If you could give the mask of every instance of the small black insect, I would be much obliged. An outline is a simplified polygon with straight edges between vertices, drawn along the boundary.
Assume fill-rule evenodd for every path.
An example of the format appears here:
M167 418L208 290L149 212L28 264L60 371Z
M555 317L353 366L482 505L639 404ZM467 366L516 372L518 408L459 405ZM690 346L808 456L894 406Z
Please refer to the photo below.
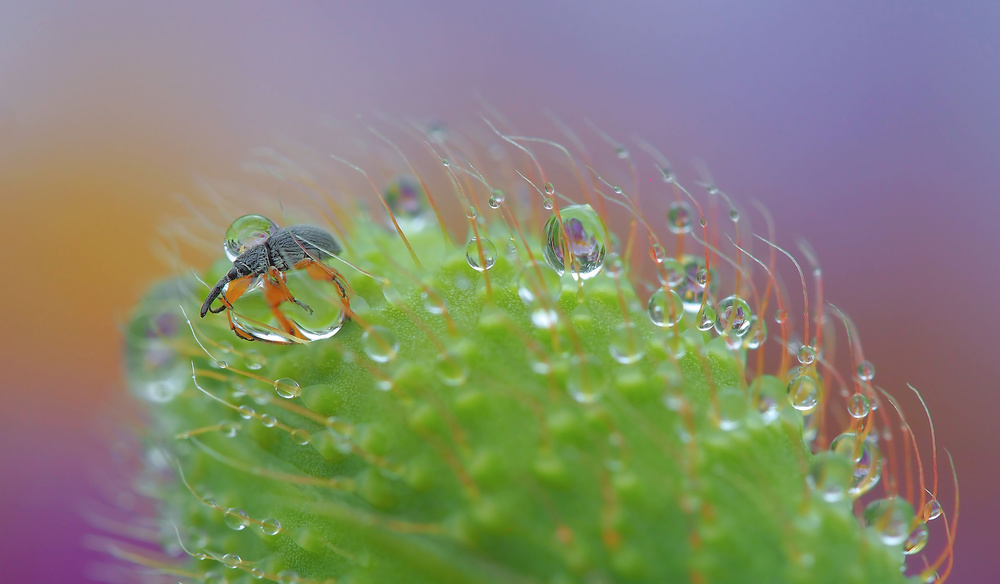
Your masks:
M286 285L285 272L294 269L304 269L313 279L332 282L337 285L346 304L347 295L346 284L338 272L321 262L335 254L339 254L342 249L333 236L321 229L310 225L297 225L281 228L272 222L267 234L243 250L233 261L233 266L212 288L202 305L200 314L203 318L210 312L214 314L233 308L233 304L250 286L259 277L263 277L264 294L269 306L284 330L293 336L302 337L296 326L279 309L280 304L287 301L295 303L312 314L312 309L294 297ZM230 323L236 335L248 340L255 340L233 324L231 315ZM212 304L218 297L223 305L213 309Z

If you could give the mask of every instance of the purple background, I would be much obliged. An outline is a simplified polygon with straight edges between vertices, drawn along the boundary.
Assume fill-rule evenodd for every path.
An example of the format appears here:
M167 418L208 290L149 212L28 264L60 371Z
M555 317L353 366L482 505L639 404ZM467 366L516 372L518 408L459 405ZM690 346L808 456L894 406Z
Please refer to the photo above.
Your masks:
M0 8L0 205L7 235L0 363L4 405L0 410L0 580L14 582L80 582L94 557L79 546L87 527L78 513L108 462L95 424L121 395L117 325L148 281L165 269L148 255L153 229L178 208L167 200L172 191L193 195L192 176L230 177L249 148L313 130L321 116L385 111L393 115L468 117L479 111L477 95L511 116L551 109L578 128L587 117L619 137L638 131L683 166L698 158L709 162L717 182L744 203L757 198L771 210L785 242L806 235L823 262L827 296L855 318L881 384L899 396L914 420L920 407L904 391L907 380L922 390L936 419L939 440L956 455L964 501L953 582L993 581L998 568L995 551L999 474L998 374L1000 201L1000 3L902 1L817 3L728 1L609 3L598 7L579 2L421 2L227 3L173 2L155 6L128 2L4 3Z

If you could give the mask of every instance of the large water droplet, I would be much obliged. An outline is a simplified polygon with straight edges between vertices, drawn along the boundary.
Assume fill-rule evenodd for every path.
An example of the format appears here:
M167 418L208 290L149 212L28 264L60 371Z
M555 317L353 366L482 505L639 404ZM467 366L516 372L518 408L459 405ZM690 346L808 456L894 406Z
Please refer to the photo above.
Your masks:
M605 228L600 218L590 205L572 205L561 209L558 216L554 215L549 218L544 227L545 241L543 256L548 264L560 275L564 272L568 258L570 273L576 279L588 279L597 275L602 269L606 253Z
M816 360L816 351L812 346L804 344L797 349L797 358L800 364L805 365L810 365Z
M278 520L273 518L267 518L262 520L260 524L260 529L262 533L266 535L271 536L275 535L280 532L281 526Z
M713 307L706 304L703 308L700 309L696 316L696 320L695 320L697 328L703 332L711 330L715 327L715 323L717 318L717 314Z
M631 364L640 360L645 355L644 344L644 340L635 323L629 322L621 322L611 332L609 340L609 350L612 357L618 362L622 364Z
M766 322L762 319L758 319L756 316L752 319L753 321L749 335L745 336L746 342L746 348L753 350L758 348L763 344L767 337L768 330Z
M787 394L789 403L796 409L807 413L818 405L820 394L820 389L818 383L814 378L807 375L800 375L792 379L787 386Z
M652 294L647 304L647 312L652 323L659 327L672 327L680 321L684 314L683 307L683 303L679 295L672 290L668 290L660 289Z
M690 232L693 227L692 220L693 212L689 204L684 201L676 201L670 204L667 214L667 227L674 233L680 234Z
M269 219L261 215L251 214L237 218L229 227L225 233L225 238L223 248L228 260L233 261L248 248L266 242L276 228L275 224Z
M857 375L858 379L864 382L870 381L874 378L875 372L875 366L869 361L863 361L857 365Z
M373 325L362 334L362 345L369 358L378 363L386 363L392 360L397 355L399 347L399 343L394 334L388 328L378 325Z
M923 508L923 515L924 521L930 521L936 519L942 515L943 510L941 505L937 499L932 499L926 503Z
M928 542L929 534L926 523L921 522L917 524L903 544L903 551L905 555L911 555L916 554L922 551Z
M231 507L226 510L224 519L227 526L236 531L240 531L246 528L250 522L248 515L241 509Z
M263 426L269 428L276 426L277 422L276 418L272 414L260 414L260 421Z
M478 237L470 240L466 248L466 256L469 266L475 270L482 272L488 270L493 267L497 259L497 250L494 244L488 239L484 237Z
M447 385L454 387L463 385L467 380L470 374L470 370L464 359L455 354L447 353L439 356L437 363L436 372L439 379Z
M727 335L731 334L741 337L747 333L750 329L752 313L747 302L741 298L735 295L724 299L718 303L717 311L717 317L715 326L716 330L719 334Z
M240 556L236 554L230 553L226 553L222 558L222 563L227 567L231 569L237 568L241 566L243 562Z
M830 445L830 450L846 458L854 464L853 478L849 493L856 498L871 490L879 482L881 475L881 455L874 441L870 436L859 446L857 434L846 432L834 438Z
M866 526L872 527L878 532L883 543L892 546L902 544L910 534L910 527L914 514L910 503L904 499L897 497L890 498L873 501L865 508L863 515Z
M866 417L870 412L870 401L866 396L860 393L854 393L848 400L847 407L849 415L854 418L859 419Z
M288 378L280 378L273 383L277 394L281 397L288 399L299 397L302 392L300 386L295 380Z
M820 452L815 455L806 478L808 485L824 500L828 502L840 501L845 497L853 479L853 466L847 459L834 452Z

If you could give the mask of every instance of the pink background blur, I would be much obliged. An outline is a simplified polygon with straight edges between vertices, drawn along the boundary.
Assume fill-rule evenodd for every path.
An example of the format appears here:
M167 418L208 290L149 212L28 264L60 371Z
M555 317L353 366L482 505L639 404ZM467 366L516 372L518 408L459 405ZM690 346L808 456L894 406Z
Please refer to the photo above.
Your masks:
M0 336L0 580L7 582L85 582L88 566L100 560L79 545L89 528L79 514L108 460L98 427L123 392L118 326L143 289L166 268L149 254L156 227L183 210L169 199L172 192L196 196L194 177L234 178L249 149L314 130L322 116L360 113L467 118L478 111L478 94L506 113L553 111L580 128L588 117L619 137L638 131L684 167L697 158L708 161L719 185L745 203L758 198L773 212L784 241L806 235L823 262L828 297L856 319L879 383L900 396L911 419L919 419L919 407L904 390L907 380L922 390L936 419L939 440L954 453L961 480L963 510L953 582L996 581L1000 470L1000 360L997 356L1000 288L1000 2L886 0L826 3L789 1L607 2L605 8L580 2L427 2L274 3L6 2L0 5L0 212L5 273Z

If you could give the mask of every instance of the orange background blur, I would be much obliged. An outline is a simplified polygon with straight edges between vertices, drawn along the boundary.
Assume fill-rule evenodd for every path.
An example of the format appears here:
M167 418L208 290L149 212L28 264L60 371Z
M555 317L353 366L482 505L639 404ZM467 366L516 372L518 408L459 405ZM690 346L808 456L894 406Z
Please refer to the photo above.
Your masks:
M786 241L805 234L823 261L828 297L855 318L881 383L901 397L911 420L919 419L919 406L905 391L906 380L922 389L938 424L938 438L955 453L962 481L964 510L954 582L990 581L998 571L992 546L1000 506L993 487L1000 482L996 331L1000 330L998 236L1000 144L1000 9L957 1L946 11L933 2L851 2L816 8L778 1L733 2L643 2L600 9L571 2L507 2L484 8L464 3L329 3L67 2L0 5L0 209L4 281L0 317L0 436L0 581L80 581L98 558L79 550L88 527L79 514L109 458L103 438L123 394L119 325L145 288L168 269L150 254L159 227L185 210L170 197L177 192L197 200L196 178L239 178L239 164L251 148L315 132L322 116L377 112L444 118L475 115L480 95L506 113L553 111L582 128L585 115L620 137L640 132L683 166L698 157L709 162L718 183L745 205L756 198L770 208Z

